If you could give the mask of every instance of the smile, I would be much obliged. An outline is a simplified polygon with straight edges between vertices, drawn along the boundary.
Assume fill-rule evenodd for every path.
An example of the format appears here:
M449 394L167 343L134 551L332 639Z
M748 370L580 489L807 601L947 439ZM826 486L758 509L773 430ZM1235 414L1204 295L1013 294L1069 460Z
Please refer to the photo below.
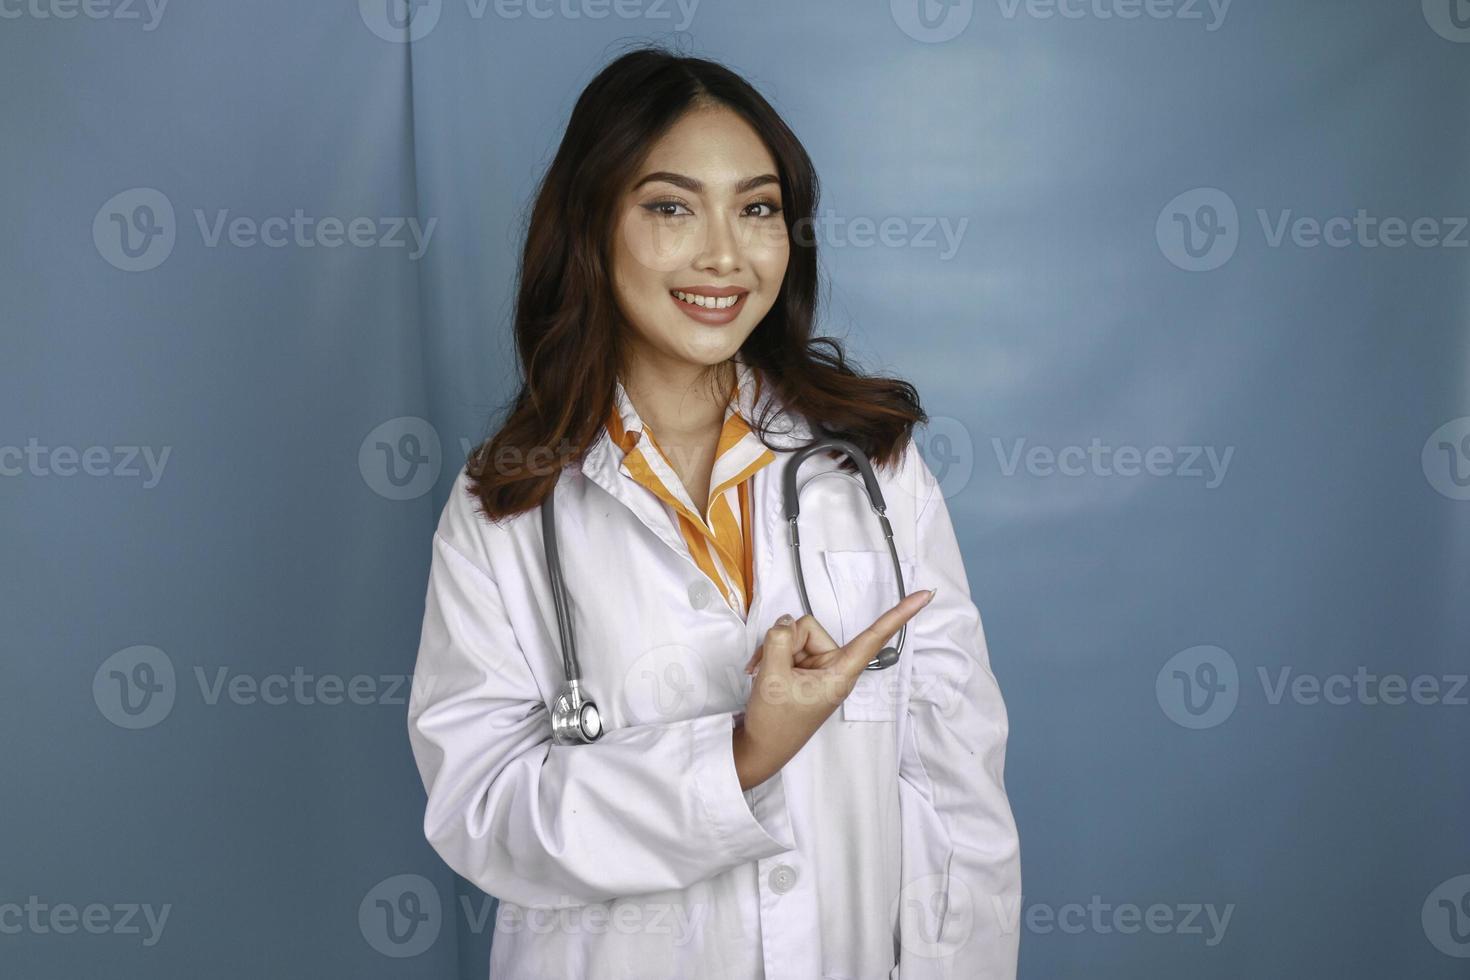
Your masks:
M709 288L709 292L699 292L676 289L669 292L674 303L685 315L702 324L720 326L733 322L743 310L748 291L735 287ZM715 292L721 295L710 295Z
M717 297L674 290L671 294L684 303L695 305L705 309L714 309L719 310L728 309L736 305L746 294L742 292L736 295Z

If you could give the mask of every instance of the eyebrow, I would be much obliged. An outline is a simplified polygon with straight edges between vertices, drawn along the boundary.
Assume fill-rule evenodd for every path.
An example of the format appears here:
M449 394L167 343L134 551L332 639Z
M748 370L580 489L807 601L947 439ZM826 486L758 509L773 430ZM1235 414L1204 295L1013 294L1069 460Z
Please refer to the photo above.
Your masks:
M664 171L657 171L646 175L634 185L633 190L637 190L646 184L654 182L665 182L673 184L694 193L702 193L704 189L703 182L682 174ZM779 185L779 179L773 174L767 173L747 178L736 185L735 193L741 194L764 185L774 183Z

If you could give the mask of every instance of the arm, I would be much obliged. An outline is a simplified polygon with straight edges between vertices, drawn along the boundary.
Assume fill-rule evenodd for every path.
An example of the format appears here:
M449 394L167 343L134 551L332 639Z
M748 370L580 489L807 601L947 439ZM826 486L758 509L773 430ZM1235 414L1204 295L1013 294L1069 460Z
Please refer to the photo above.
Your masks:
M918 516L916 583L938 589L935 600L912 621L912 681L900 762L904 868L900 923L900 975L905 979L1014 980L1017 967L1021 889L1018 834L1002 780L1009 719L991 667L979 613L971 599L968 581L946 504L928 467L916 453L921 494L928 485Z
M499 586L490 575L436 531L419 652L408 714L409 740L427 792L425 834L447 865L491 895L525 906L562 907L687 886L738 865L794 847L782 784L752 808L739 786L732 751L733 711L664 724L635 725L609 731L590 745L553 745L548 711L507 616Z

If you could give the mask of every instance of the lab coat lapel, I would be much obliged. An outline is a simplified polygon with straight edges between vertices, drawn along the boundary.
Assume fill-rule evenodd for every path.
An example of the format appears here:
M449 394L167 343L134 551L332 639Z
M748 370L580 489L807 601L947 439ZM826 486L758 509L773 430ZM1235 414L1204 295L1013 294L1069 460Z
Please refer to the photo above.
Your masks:
M694 559L675 522L670 519L662 501L622 471L621 460L613 450L610 435L602 428L596 442L584 455L582 468L585 475L626 507L671 549L684 556L694 566Z

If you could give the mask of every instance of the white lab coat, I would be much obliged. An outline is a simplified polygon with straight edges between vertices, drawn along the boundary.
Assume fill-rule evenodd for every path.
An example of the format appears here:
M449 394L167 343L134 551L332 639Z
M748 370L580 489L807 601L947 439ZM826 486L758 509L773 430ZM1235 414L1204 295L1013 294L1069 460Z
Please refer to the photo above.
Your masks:
M604 434L556 486L556 519L585 688L600 706L606 733L592 745L558 746L550 742L549 705L564 682L538 509L495 525L478 513L460 472L435 534L420 648L408 716L412 748L427 791L425 833L447 865L500 901L489 962L493 980L820 980L996 980L1015 977L1021 888L1017 831L1002 781L1008 720L944 498L912 442L896 471L877 470L909 592L938 586L937 598L913 618L898 666L864 673L850 696L781 772L746 792L739 790L730 736L751 687L743 666L780 613L802 614L780 506L787 451L753 477L754 597L744 622L695 564L662 503L618 469L619 454ZM802 463L801 479L823 472L801 495L802 562L813 613L840 644L899 600L887 549L860 485L824 453ZM795 447L811 438L805 419L782 411L772 441Z

